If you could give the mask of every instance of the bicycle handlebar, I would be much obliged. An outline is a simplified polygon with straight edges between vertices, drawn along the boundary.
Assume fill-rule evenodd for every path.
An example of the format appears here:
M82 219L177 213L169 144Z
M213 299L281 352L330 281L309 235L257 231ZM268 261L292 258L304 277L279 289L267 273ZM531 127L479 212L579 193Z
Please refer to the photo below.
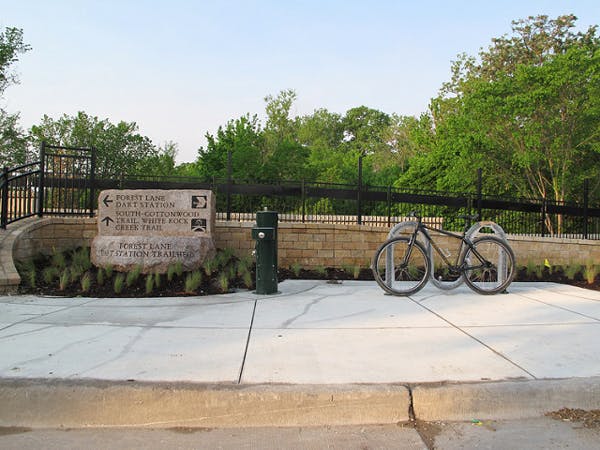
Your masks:
M465 221L465 227L467 228L469 227L471 222L474 221L478 220L479 216L478 214L474 214L470 215L464 214L466 215L458 215L458 218L466 220ZM416 218L419 222L421 221L422 217L417 210L413 210L408 213L408 217Z

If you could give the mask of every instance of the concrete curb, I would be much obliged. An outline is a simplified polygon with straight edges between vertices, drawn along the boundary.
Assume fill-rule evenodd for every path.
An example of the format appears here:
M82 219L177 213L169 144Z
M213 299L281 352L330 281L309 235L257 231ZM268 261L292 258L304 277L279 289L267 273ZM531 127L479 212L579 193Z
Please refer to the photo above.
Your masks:
M96 381L0 379L0 426L25 426L34 428L129 427L226 427L376 424L395 423L408 420L410 397L408 389L400 385L206 385L199 384L118 382Z
M545 413L565 407L587 409L600 409L600 377L577 378L554 380L535 380L479 383L469 384L421 385L412 388L413 407L416 418L426 421L444 420L449 421L459 421L476 419L487 419L506 420L539 417Z
M510 420L540 417L545 413L563 408L600 409L600 377L553 380L537 380L452 384L426 384L409 387L401 385L283 385L271 384L249 385L177 383L150 383L117 381L34 379L0 379L0 426L25 426L34 428L133 427L167 428L172 427L223 427L351 425L362 424L389 424L410 420L409 411L412 404L415 418L426 421L462 421L476 419Z

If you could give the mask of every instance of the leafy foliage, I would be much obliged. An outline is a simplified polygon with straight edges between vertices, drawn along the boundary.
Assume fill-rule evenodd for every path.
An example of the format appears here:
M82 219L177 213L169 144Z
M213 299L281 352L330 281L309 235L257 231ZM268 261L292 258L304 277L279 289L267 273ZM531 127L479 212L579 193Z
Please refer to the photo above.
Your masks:
M600 42L593 26L584 33L571 32L576 20L575 16L561 16L554 20L543 15L513 22L513 35L493 39L489 49L480 53L479 60L462 54L454 64L452 78L431 105L431 133L433 137L429 151L419 154L412 160L410 169L401 179L402 184L434 184L436 188L463 190L474 184L475 172L472 167L482 167L484 171L485 190L489 192L517 194L524 197L543 197L557 201L572 200L580 190L583 178L598 179L600 138Z
M31 132L34 144L38 147L42 140L52 145L57 145L88 148L93 147L97 149L97 176L101 178L117 178L122 175L130 175L138 173L138 167L143 168L148 166L147 159L157 158L161 155L150 139L137 133L138 127L136 123L129 123L122 121L116 124L111 123L108 119L100 119L80 111L74 117L64 114L58 119L53 119L44 114L40 124L32 127Z
M27 160L28 143L38 144L42 139L54 144L98 148L98 177L116 177L133 174L200 177L205 181L229 178L238 181L279 183L291 179L356 185L358 159L363 158L363 184L430 190L473 191L478 168L482 168L484 193L537 198L541 196L554 201L578 201L584 179L594 180L589 190L593 201L600 201L600 42L596 25L575 33L576 16L564 15L554 19L540 15L513 21L510 34L492 38L490 46L476 55L459 54L451 69L451 76L430 104L429 111L418 117L399 116L361 105L340 114L321 108L300 117L293 116L297 93L290 89L265 97L265 122L250 113L229 121L214 134L206 134L207 146L200 148L195 162L175 165L177 145L170 141L160 148L139 133L136 123L119 122L115 124L84 113L52 119L46 116L27 136L18 126L18 115L0 114L0 151L10 147L10 154L2 153L3 158L12 164ZM0 38L0 66L0 94L7 83L17 81L6 69L30 48L22 42L21 30L8 29ZM343 213L344 203L327 199L323 206L327 211ZM548 221L546 225L550 232L560 232L561 224ZM232 172L227 172L230 157Z
M29 141L27 135L18 124L20 114L16 113L11 114L0 107L0 153L1 167L13 167L17 165L25 164L30 158L28 145ZM11 71L11 67L18 61L20 55L25 53L32 48L23 41L23 30L13 27L8 27L0 32L0 97L2 99L5 89L12 84L18 84L19 81L17 75Z

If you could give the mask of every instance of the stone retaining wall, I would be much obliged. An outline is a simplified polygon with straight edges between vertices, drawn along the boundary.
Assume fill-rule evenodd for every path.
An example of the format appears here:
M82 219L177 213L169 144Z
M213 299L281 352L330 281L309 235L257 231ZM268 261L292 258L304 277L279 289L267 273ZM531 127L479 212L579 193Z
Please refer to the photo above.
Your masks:
M279 267L287 267L297 262L302 268L355 266L368 267L375 250L387 237L388 229L359 225L279 223ZM9 292L15 288L19 281L13 261L26 259L39 253L50 254L55 250L63 250L83 246L89 246L97 231L96 219L84 218L35 218L9 225L8 230L0 231L0 291ZM546 258L552 265L585 264L590 261L600 264L600 241L519 236L508 236L509 240L517 258L517 265L525 265L530 261L541 265ZM239 256L251 254L255 244L251 237L252 222L216 222L215 242L218 248L231 248ZM440 235L436 240L442 248L455 249L456 241Z

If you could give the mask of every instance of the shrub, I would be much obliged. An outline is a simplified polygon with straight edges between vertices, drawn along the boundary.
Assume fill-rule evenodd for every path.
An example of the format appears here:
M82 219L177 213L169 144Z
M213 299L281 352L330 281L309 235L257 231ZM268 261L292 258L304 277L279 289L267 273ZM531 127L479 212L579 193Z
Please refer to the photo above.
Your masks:
M294 262L290 267L290 269L294 275L295 277L299 277L302 267L300 263L298 262Z
M70 273L70 280L71 284L73 284L80 280L81 277L84 272L83 268L79 266L73 265L69 267Z
M353 265L347 264L343 264L341 268L346 274L351 275L352 275L353 271Z
M598 266L594 265L592 261L588 261L585 266L584 271L584 276L588 284L593 284L597 275L598 275Z
M114 281L113 287L115 294L120 294L123 290L123 288L125 284L125 275L122 273L118 273L115 278Z
M126 280L126 286L129 287L133 286L138 280L140 276L141 272L141 267L140 265L136 265L133 269L127 273Z
M42 277L43 279L46 284L50 284L54 282L57 278L59 278L60 273L58 268L53 266L48 266L43 269L42 273Z
M249 265L247 260L245 259L239 259L235 265L236 269L235 272L239 277L243 277L246 272L247 274L250 270L250 265Z
M198 270L188 273L185 280L185 292L189 294L195 293L200 286L202 282L202 273Z
M59 291L63 291L68 287L70 279L70 273L69 269L65 267L62 272L59 278Z
M162 278L160 273L156 272L154 276L154 284L156 287L156 288L160 289L162 282Z
M218 267L224 267L230 262L234 255L234 251L230 248L226 248L221 250L220 250L214 258Z
M113 268L112 264L109 264L105 266L104 269L106 273L107 278L112 278L114 268Z
M237 274L236 265L232 263L222 269L227 275L230 281L236 280L235 279Z
M226 272L221 272L218 277L218 284L220 288L221 292L226 293L224 292L228 292L229 288L229 279Z
M34 261L35 260L31 259L18 263L17 268L20 274L30 287L35 288L37 280L37 275L36 266Z
M167 279L169 282L173 281L175 275L176 269L174 264L170 264L167 269Z
M571 264L566 267L565 271L565 275L569 280L573 281L581 270L581 266L576 264Z
M356 265L354 266L353 277L354 279L358 279L360 275L361 269L360 265Z
M58 252L54 249L53 253L51 257L51 265L57 268L59 271L65 269L67 265L66 258L65 254L62 252Z
M544 267L545 266L537 265L535 269L535 274L538 280L544 279L543 278L543 271Z
M316 273L320 276L325 276L326 272L326 268L324 266L320 265L315 268Z
M246 274L244 273L250 272L252 264L251 258L248 256L244 256L238 260L237 265L237 275L241 277L242 277Z
M251 289L253 285L253 279L252 275L249 271L242 275L242 281L244 285L247 289Z
M536 273L536 265L534 261L532 260L528 260L527 262L526 269L526 273L528 277L529 278L533 278L533 277Z
M215 258L210 258L206 260L205 260L203 264L203 269L206 275L210 277L211 276L213 272L215 272L218 266L218 264Z
M104 285L105 279L105 272L103 268L99 268L97 272L96 279L97 284L100 286Z
M154 288L155 283L154 278L155 278L152 274L148 274L146 277L145 282L145 292L148 296L149 295L151 294Z
M183 264L181 261L177 261L174 266L175 268L175 274L179 277L181 277L183 273Z
M75 251L72 256L71 260L71 264L79 267L82 269L82 273L90 269L92 266L90 258L89 248L85 247L86 248L81 248Z
M92 281L92 276L90 272L88 271L82 276L80 281L81 285L82 292L87 292L90 290Z

